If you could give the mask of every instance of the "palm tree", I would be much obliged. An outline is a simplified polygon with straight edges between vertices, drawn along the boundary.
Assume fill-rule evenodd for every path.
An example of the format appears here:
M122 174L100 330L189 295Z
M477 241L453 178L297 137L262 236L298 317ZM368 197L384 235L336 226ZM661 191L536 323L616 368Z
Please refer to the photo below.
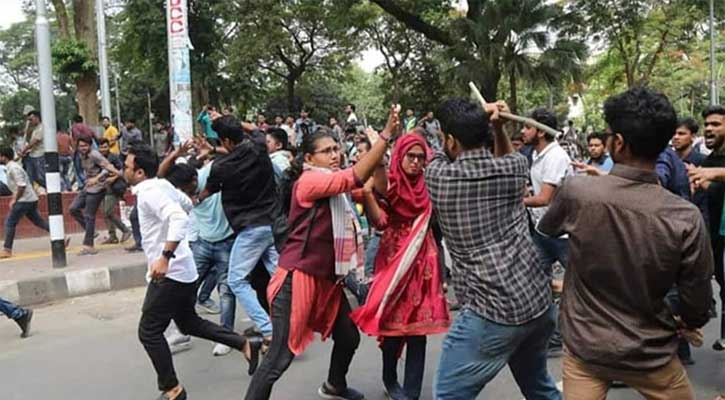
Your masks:
M563 34L559 28L569 16L560 4L535 0L499 0L495 1L469 1L469 9L465 18L455 19L454 24L455 35L465 39L448 48L449 55L456 62L452 72L455 78L462 83L473 81L481 88L484 95L492 100L497 97L499 83L502 77L507 77L509 85L509 105L514 112L518 106L517 91L520 80L541 81L551 87L567 79L578 79L587 53L587 47L583 40Z

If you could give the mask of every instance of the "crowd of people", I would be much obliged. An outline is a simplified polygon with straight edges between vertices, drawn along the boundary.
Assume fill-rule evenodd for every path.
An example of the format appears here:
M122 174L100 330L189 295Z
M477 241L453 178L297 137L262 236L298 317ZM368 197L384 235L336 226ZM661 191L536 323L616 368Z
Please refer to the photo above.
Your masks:
M573 124L558 136L559 122L552 110L537 108L519 128L499 116L509 110L505 102L479 104L460 98L450 98L418 120L413 110L392 106L385 125L379 132L359 122L352 104L345 106L344 117L319 126L304 109L297 118L278 115L270 125L262 113L252 122L239 121L232 110L205 106L197 118L202 136L159 152L138 140L141 133L128 122L119 135L105 117L106 134L99 140L77 119L63 165L78 169L84 184L70 211L85 231L82 254L94 254L95 214L100 207L110 229L106 244L135 238L134 248L144 251L149 264L148 283L138 334L156 372L161 399L184 400L188 396L173 367L172 354L190 346L191 335L216 342L211 354L221 357L237 349L247 361L251 379L245 399L269 399L275 383L318 334L334 340L328 373L317 392L324 399L365 399L364 394L347 384L348 371L363 333L377 338L381 352L381 388L391 399L419 399L422 394L427 336L446 333L434 380L434 399L473 399L507 364L526 399L604 399L611 385L628 385L648 399L695 399L684 365L695 364L689 345L702 345L702 327L716 315L711 284L713 274L720 288L720 304L725 304L723 272L725 173L725 107L711 106L703 111L704 139L699 146L699 125L694 118L679 118L667 97L642 87L611 96L603 106L607 130L587 136L587 160L572 146ZM45 230L48 224L37 214L37 196L32 186L41 167L31 157L41 144L34 133L18 154L29 157L25 170L16 160L18 153L9 147L0 148L0 163L7 168L7 184L16 201L6 222L5 255L11 256L13 227L23 215ZM129 186L136 198L129 230L113 211ZM32 312L2 301L0 311L17 320L26 336ZM564 390L561 394L548 372L547 358L562 357ZM235 332L236 304L241 305L254 325L240 334ZM725 351L725 320L721 318L721 334L711 348ZM219 325L198 317L197 308L219 315ZM403 382L398 378L398 358L406 354ZM29 113L29 127L37 127L39 115ZM353 292L359 304L351 305L344 291ZM449 283L457 301L449 301Z

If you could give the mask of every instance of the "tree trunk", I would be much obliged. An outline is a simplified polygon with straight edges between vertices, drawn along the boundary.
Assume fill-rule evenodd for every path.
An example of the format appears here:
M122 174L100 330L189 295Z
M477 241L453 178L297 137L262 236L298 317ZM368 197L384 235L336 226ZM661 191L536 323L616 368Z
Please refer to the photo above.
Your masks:
M294 110L296 82L297 78L292 76L288 76L286 84L287 84L287 107L288 113L292 113L300 110Z
M483 74L477 83L478 83L478 87L481 93L487 102L493 102L498 100L498 84L501 77L499 72L492 72L487 74Z
M95 13L95 0L73 0L73 15L75 34L76 39L85 44L93 58L97 61L97 37ZM99 125L98 89L97 76L96 71L85 75L76 81L79 112L84 118L86 123L90 125Z
M398 104L398 103L400 99L400 89L399 78L397 72L397 71L390 70L391 75L393 84L392 104Z
M209 90L205 80L201 77L197 76L195 73L192 77L192 114L197 113L201 110L204 105L209 104Z
M78 113L83 116L86 123L92 126L94 125L98 125L98 115L97 78L95 72L91 72L86 74L79 79L75 81L76 87L76 99L78 106Z
M70 33L69 20L67 10L65 5L64 0L52 0L52 3L55 10L56 18L58 22L60 35L63 38L70 38Z
M517 80L515 71L511 71L509 74L510 96L509 102L509 106L513 114L517 113Z

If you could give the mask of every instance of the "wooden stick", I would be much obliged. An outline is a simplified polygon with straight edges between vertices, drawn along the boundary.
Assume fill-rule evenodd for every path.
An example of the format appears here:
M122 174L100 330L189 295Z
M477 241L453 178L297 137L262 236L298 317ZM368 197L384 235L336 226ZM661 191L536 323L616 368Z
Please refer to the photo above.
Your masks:
M522 123L537 128L537 129L548 133L552 135L556 138L562 133L531 118L524 117L510 113L506 112L499 112L500 117L510 120ZM469 82L469 87L473 95L483 106L489 103L485 100L478 89L473 82Z

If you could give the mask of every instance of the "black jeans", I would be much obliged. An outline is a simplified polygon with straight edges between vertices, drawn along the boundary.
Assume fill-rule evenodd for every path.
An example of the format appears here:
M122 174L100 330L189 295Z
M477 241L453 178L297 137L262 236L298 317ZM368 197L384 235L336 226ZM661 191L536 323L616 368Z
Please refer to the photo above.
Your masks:
M273 339L269 350L259 368L252 378L245 397L246 400L269 399L273 385L290 365L294 357L288 346L290 327L292 292L292 271L287 276L283 285L276 296L271 306L272 310ZM359 331L348 316L351 311L350 306L344 293L341 297L341 303L332 334L334 344L330 364L327 382L337 389L343 389L347 388L346 376L352 359L360 341Z
M406 352L405 375L403 389L407 396L412 399L418 399L420 396L424 374L426 351L426 336L409 336L405 337L384 337L381 346L383 361L383 381L386 387L393 385L398 383L397 370L398 358L404 344L407 347Z
M85 230L83 245L88 246L92 246L94 245L96 213L102 204L105 197L105 189L98 193L88 193L84 190L79 193L72 203L69 209L70 213Z
M167 279L159 281L153 281L148 285L138 330L138 336L152 362L158 377L158 388L162 391L167 391L175 387L178 383L168 344L164 336L164 332L173 319L181 332L185 334L206 339L214 342L223 344L240 351L243 349L246 339L230 330L199 317L195 311L197 282L183 283Z
M15 234L16 227L20 220L23 216L27 217L34 225L46 231L49 231L49 226L47 221L43 220L38 211L38 201L32 202L16 202L11 209L5 221L5 235L4 248L8 250L12 250Z

